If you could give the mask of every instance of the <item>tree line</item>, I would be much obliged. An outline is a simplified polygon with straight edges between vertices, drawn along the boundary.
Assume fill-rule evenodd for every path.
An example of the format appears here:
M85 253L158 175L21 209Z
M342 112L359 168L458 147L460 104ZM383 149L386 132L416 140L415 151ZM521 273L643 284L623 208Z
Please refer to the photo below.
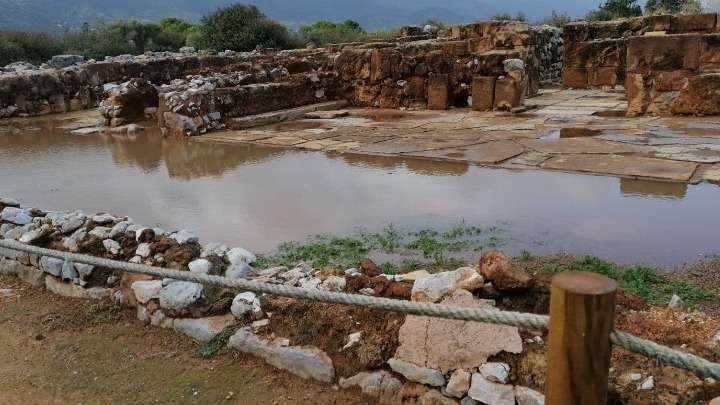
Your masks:
M101 60L105 57L126 54L141 54L148 51L177 51L184 46L191 46L197 49L251 51L257 47L289 49L304 47L311 43L317 46L322 46L328 43L359 42L374 40L388 40L398 36L400 29L365 31L356 21L348 20L341 22L319 21L313 24L301 25L297 31L291 31L281 24L270 19L253 4L233 4L204 15L198 25L175 17L164 18L157 22L146 22L135 20L123 20L85 24L79 30L69 30L59 36L38 32L0 30L0 67L19 60L39 65L57 54L79 54L88 59ZM636 0L608 0L584 17L589 20L604 20L641 15L643 11ZM647 0L645 14L656 14L686 12L700 12L699 0ZM574 19L565 13L558 14L553 9L552 14L537 22L561 27ZM495 14L491 19L529 21L522 12L516 15L506 14ZM443 30L444 24L437 20L425 20L419 25L432 24Z

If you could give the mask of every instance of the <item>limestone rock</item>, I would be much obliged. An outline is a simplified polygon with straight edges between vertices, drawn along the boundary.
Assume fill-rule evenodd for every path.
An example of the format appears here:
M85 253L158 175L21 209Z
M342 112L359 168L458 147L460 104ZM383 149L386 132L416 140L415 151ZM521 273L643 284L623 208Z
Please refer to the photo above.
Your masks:
M237 295L233 300L231 307L231 312L236 318L241 319L246 315L250 313L253 309L253 304L257 299L256 294L251 292L245 292Z
M519 386L515 386L515 399L518 405L545 405L545 398L543 394L539 392L526 387L521 386L517 385Z
M188 266L189 270L194 273L204 274L208 274L212 268L212 263L205 259L198 259L189 263Z
M460 401L460 405L478 405L481 403L469 397L465 397Z
M478 367L486 362L488 357L504 351L518 353L522 352L522 342L517 328L513 327L418 316L408 315L399 332L399 345L394 358L426 367L439 369L446 373L459 369L471 370ZM456 290L452 296L440 302L444 304L492 310L498 310L486 303L475 298L468 290ZM452 330L453 334L448 334L447 330Z
M231 266L225 271L225 277L232 279L238 279L242 278L245 279L250 277L256 274L255 270L251 266L244 262L241 261Z
M108 238L110 234L111 230L111 228L100 226L98 226L89 231L89 234L97 237L103 239Z
M225 327L234 324L234 319L230 314L226 315L211 317L197 319L185 318L176 318L173 323L173 328L198 341L202 342L206 342L210 340L222 331Z
M148 243L140 243L137 248L135 254L144 258L149 257L151 252L150 249L150 244Z
M124 233L131 224L132 226L132 222L127 220L124 220L119 222L112 227L108 237L112 238L119 234Z
M408 273L402 275L402 281L405 282L409 282L413 283L420 278L432 275L426 270L419 270Z
M509 376L509 372L510 368L508 364L496 362L489 362L491 363L486 363L481 366L478 371L483 377L489 381L501 383L506 384Z
M458 369L451 375L446 388L447 393L453 396L458 398L462 398L468 392L470 385L471 377L471 373L468 372L461 369Z
M472 376L470 388L468 392L469 397L483 403L497 405L515 405L515 392L512 385L507 385L488 381L479 374L475 372Z
M7 221L17 225L24 225L32 223L32 217L29 211L25 209L13 207L5 207L0 214L0 220Z
M192 230L181 230L171 236L174 239L180 244L198 243L199 238L196 232Z
M144 304L153 299L159 298L159 294L163 287L161 280L144 280L132 283L131 288L137 301Z
M500 290L516 290L529 288L532 282L532 277L516 264L507 259L503 253L496 250L484 253L481 257L479 263L480 271L482 275L490 280Z
M121 251L121 247L119 243L111 239L105 239L104 241L103 239L103 244L106 250L110 253L114 255L116 255Z
M53 227L57 229L62 233L68 233L76 231L86 223L87 216L79 210L74 212L49 212L46 217L50 219Z
M65 261L62 268L61 277L64 280L72 280L79 277L79 275L75 267L75 264L72 262Z
M413 363L401 360L396 358L392 358L387 362L393 371L403 375L409 380L432 386L441 386L445 384L446 380L444 375L440 370L419 366Z
M227 257L231 264L235 265L241 262L248 263L246 264L251 264L257 261L257 259L255 255L245 249L240 247L235 248L231 249L227 252Z
M53 258L53 257L44 256L40 258L39 265L40 269L47 273L57 277L61 275L64 262L62 259Z
M116 219L111 215L106 213L104 214L93 215L91 218L92 221L100 225L106 225L111 223Z
M403 386L402 382L396 378L389 372L382 370L373 372L361 372L354 376L347 378L341 378L338 385L344 389L355 386L358 386L363 393L380 402L384 402L391 403L400 402L401 391Z
M330 383L335 379L335 370L331 360L325 353L316 348L288 347L282 346L281 340L269 341L260 338L253 333L250 328L246 327L237 331L229 340L228 347L236 349L262 358L269 364L277 368L288 371L303 378L312 378L323 382Z
M473 268L464 267L453 271L443 272L420 278L414 282L412 293L412 300L423 302L437 302L450 295L459 288L468 289L473 289L478 288L483 285L484 281L480 275Z
M86 289L78 285L61 281L58 277L48 276L45 279L46 288L50 291L56 294L68 297L87 299L107 299L110 295L111 290L106 288L97 287Z
M167 309L180 311L185 309L203 297L203 286L200 284L182 281L177 281L162 288L159 294L160 307Z
M228 253L229 249L227 245L220 243L208 243L203 249L201 253L201 258L204 258L213 255L220 257L224 257Z
M322 286L323 286L325 290L331 291L340 292L344 291L346 286L346 281L344 277L335 276L331 276L326 279L322 282Z

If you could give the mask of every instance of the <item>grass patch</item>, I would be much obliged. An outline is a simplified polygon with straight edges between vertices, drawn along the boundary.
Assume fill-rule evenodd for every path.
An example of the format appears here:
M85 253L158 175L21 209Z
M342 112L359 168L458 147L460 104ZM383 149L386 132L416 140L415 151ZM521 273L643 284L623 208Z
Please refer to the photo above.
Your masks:
M233 336L240 327L233 325L228 325L221 332L216 335L209 341L203 343L196 348L196 355L201 358L211 358L218 352L227 345L231 336Z
M293 266L299 261L304 261L315 267L334 266L343 268L356 266L360 260L373 254L390 255L393 260L382 263L379 267L386 273L406 272L424 268L430 271L462 266L465 262L458 257L461 253L478 252L485 248L494 248L504 243L496 234L499 230L495 227L486 229L462 224L445 231L429 228L424 228L413 231L403 231L391 225L376 233L358 231L352 236L342 237L323 235L312 236L306 242L287 242L280 245L276 251L258 257L258 267L285 266Z
M630 267L622 266L603 260L594 256L586 256L579 258L574 258L566 256L556 256L554 260L542 260L525 267L531 271L555 272L572 271L586 271L604 275L617 281L620 287L642 297L654 305L667 305L672 295L678 295L688 307L693 308L701 301L715 299L715 293L704 289L687 280L671 280L656 267L640 265Z

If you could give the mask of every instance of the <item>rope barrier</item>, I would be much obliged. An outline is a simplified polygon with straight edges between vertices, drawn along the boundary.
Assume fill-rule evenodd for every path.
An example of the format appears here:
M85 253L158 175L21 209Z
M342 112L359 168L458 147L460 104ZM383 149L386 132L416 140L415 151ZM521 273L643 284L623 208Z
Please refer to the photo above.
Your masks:
M498 310L489 310L440 304L408 301L303 288L239 279L230 279L225 277L160 268L141 264L131 263L27 245L13 240L0 240L0 246L14 250L107 268L111 268L129 272L203 284L234 288L246 291L338 304L363 307L415 315L427 316L466 321L473 321L512 326L528 330L544 331L548 329L549 316ZM613 331L610 338L613 344L652 359L655 359L702 376L720 380L720 365L691 354L677 351L648 340L642 339L624 332Z

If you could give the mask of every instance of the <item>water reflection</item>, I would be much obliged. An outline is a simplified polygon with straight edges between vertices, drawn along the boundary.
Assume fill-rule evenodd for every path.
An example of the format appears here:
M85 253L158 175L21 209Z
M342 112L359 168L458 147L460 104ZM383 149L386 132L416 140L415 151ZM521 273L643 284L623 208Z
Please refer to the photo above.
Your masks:
M686 183L668 182L664 182L638 179L620 178L620 191L623 195L632 196L650 196L671 198L678 199L683 199L686 195L688 186Z
M459 176L468 173L469 164L461 162L442 162L426 159L396 157L376 155L346 153L342 154L333 155L332 158L339 159L351 165L363 167L372 167L390 170L394 169L405 168L414 173L430 175L440 175Z

